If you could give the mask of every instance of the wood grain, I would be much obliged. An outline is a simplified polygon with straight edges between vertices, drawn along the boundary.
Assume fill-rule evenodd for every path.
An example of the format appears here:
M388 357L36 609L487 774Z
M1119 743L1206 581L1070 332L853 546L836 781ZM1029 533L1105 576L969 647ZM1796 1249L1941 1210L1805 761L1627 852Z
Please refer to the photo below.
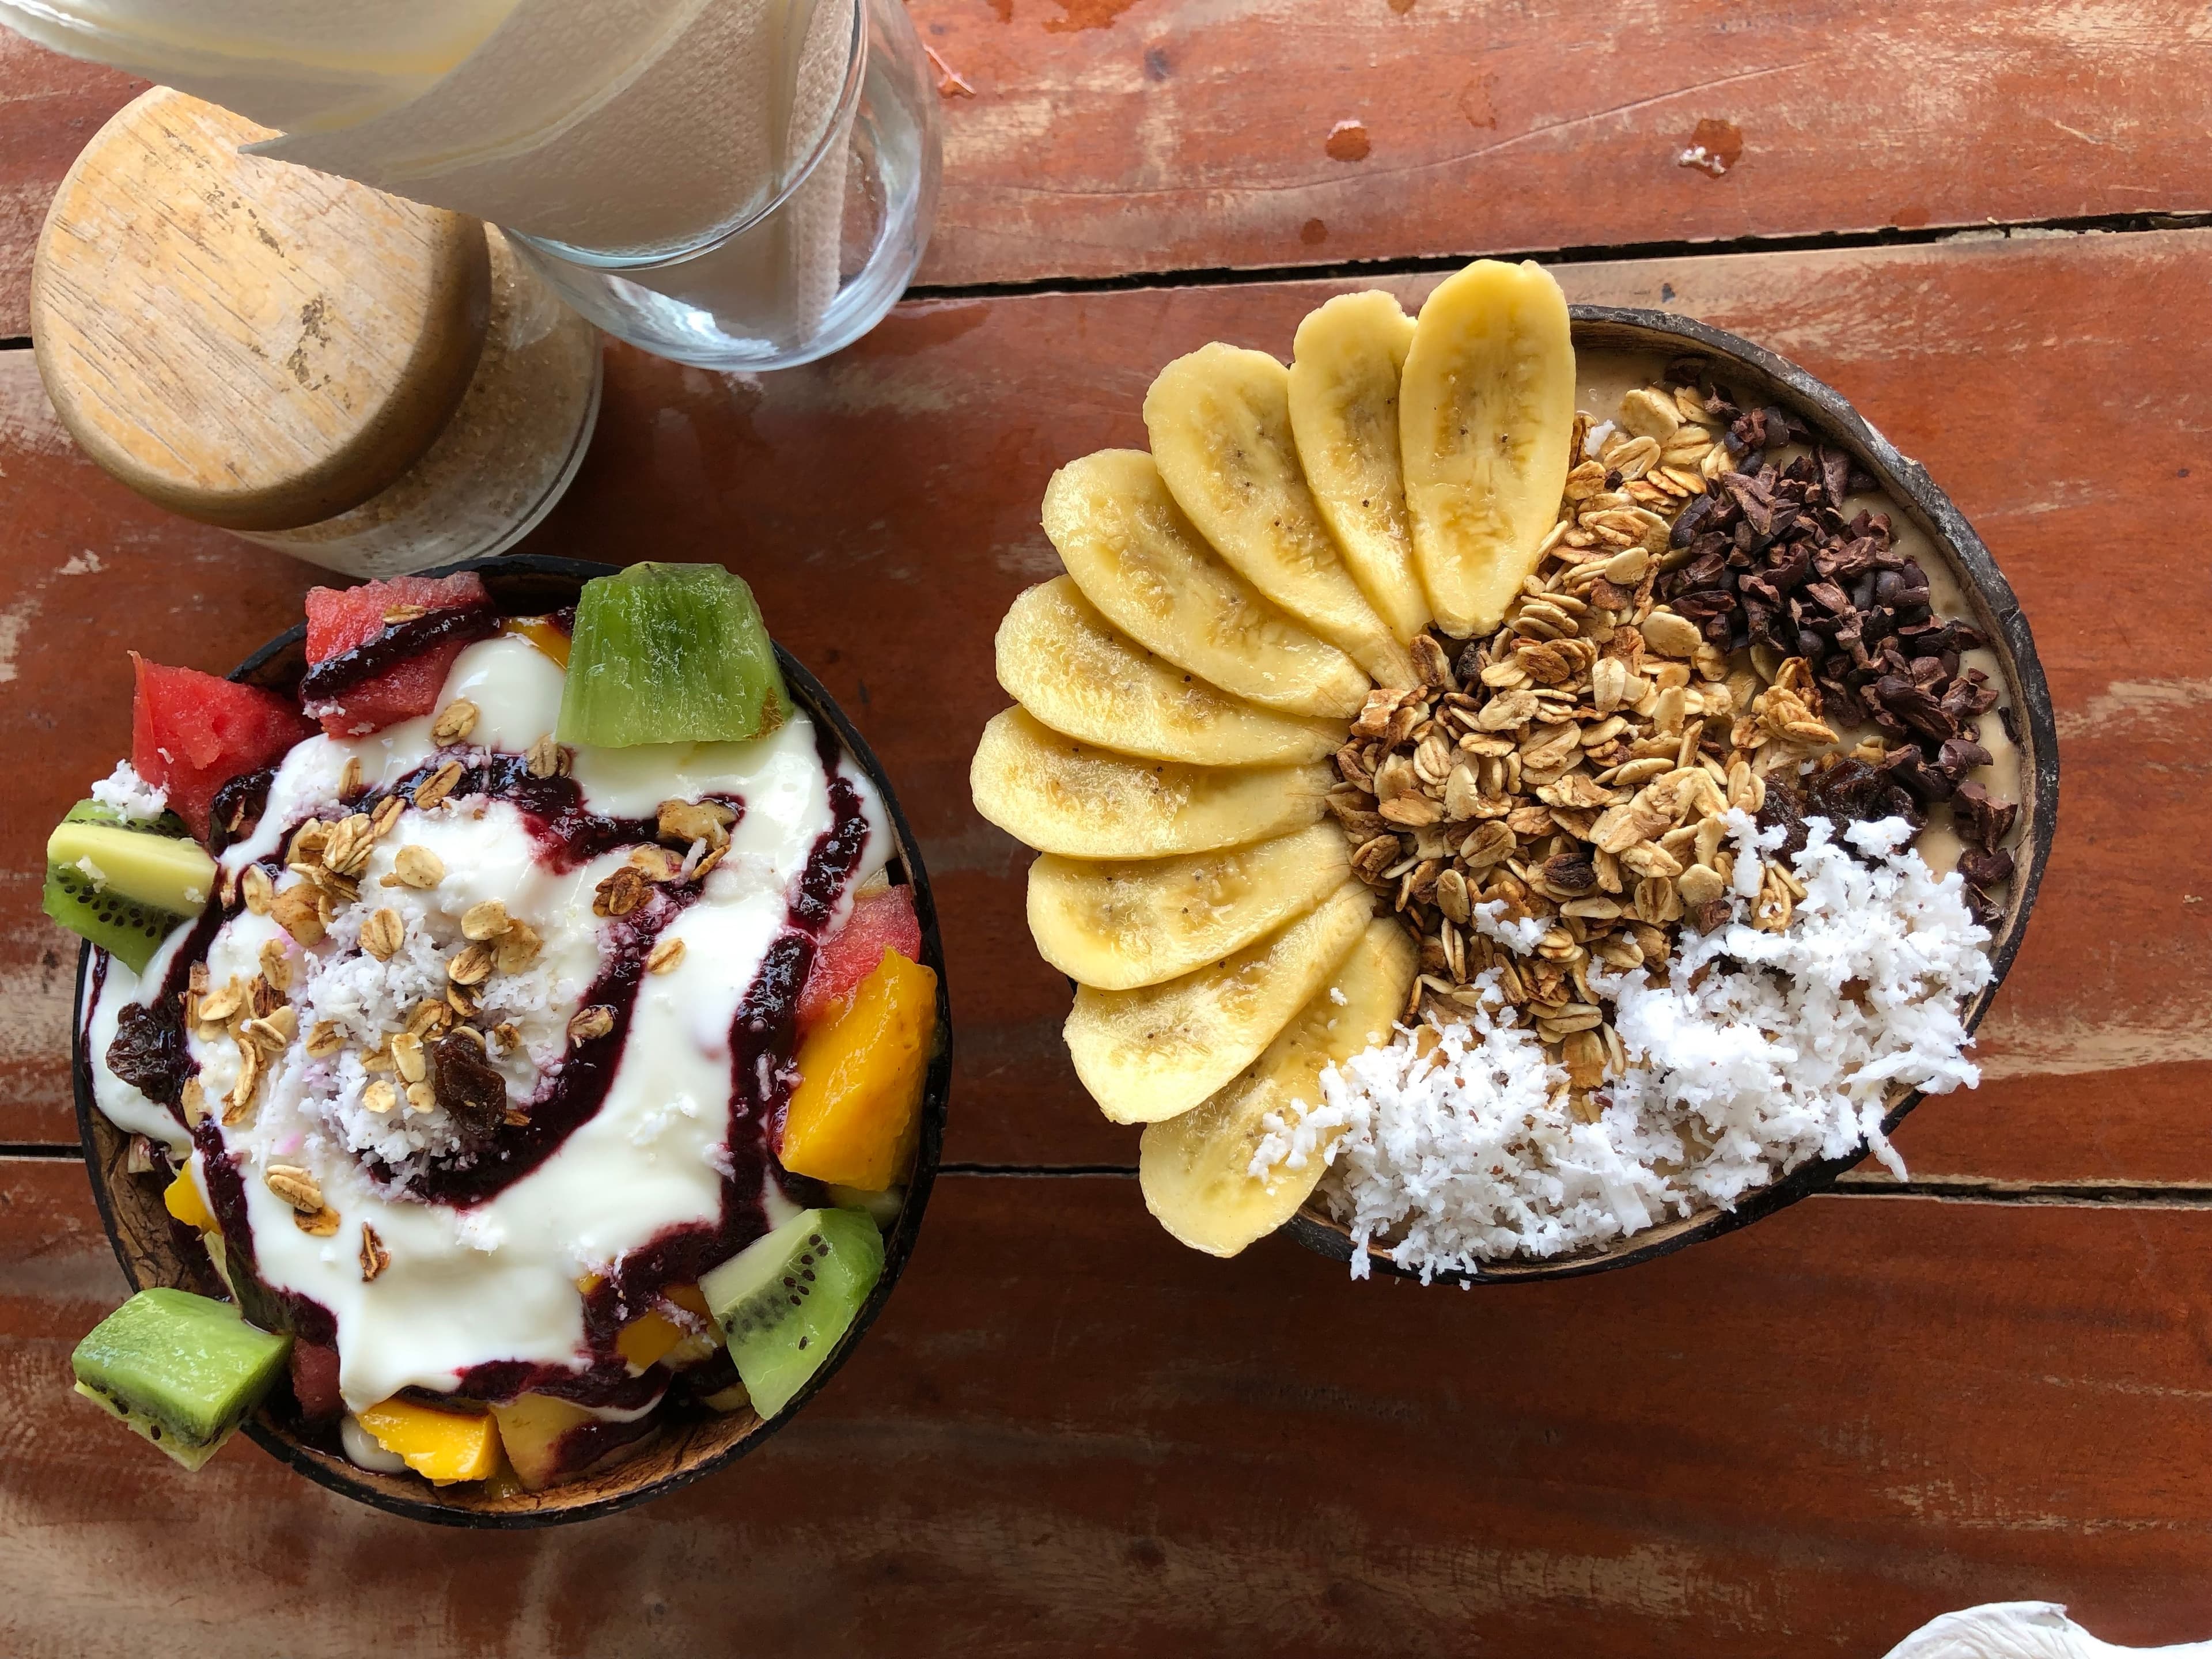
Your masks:
M1960 0L1946 6L1865 7L1811 0L1725 8L1704 0L1627 0L1596 9L1574 0L1531 0L1508 7L1470 0L911 0L925 39L975 90L945 103L947 190L925 283L972 283L1182 268L1210 269L1976 223L2212 206L2188 141L2212 115L2212 46L2188 0ZM1681 163L1692 145L1730 161L1722 177Z
M188 1477L67 1392L68 1350L122 1292L77 1168L0 1160L0 1396L8 1425L0 1484L0 1648L20 1659L90 1659L201 1647L298 1656L412 1655L670 1654L743 1652L992 1656L1533 1654L1875 1655L1935 1613L1991 1598L2051 1597L2111 1641L2168 1644L2212 1631L2212 1446L2203 1375L2212 1348L2212 1212L1816 1199L1743 1234L1623 1276L1487 1295L1370 1283L1277 1241L1231 1264L1186 1254L1150 1226L1128 1180L953 1177L942 1182L911 1271L876 1328L818 1402L753 1457L693 1488L608 1522L533 1535L449 1534L380 1516L308 1486L243 1442Z
M2053 685L2068 785L2057 849L2023 953L1985 1028L1986 1085L1923 1106L1901 1139L1917 1175L2017 1180L2207 1182L2212 1172L2185 1122L2212 1078L2201 1012L2212 990L2212 847L2201 830L2209 764L2191 734L2212 678L2199 623L2209 578L2184 526L2207 479L2191 436L2212 424L2212 349L2193 324L2210 234L2177 232L1571 267L1573 298L1680 308L1771 345L1833 383L1954 495L2020 590ZM1106 1126L1079 1093L1057 1036L1068 992L1033 955L1022 916L1023 853L971 812L965 770L976 731L1006 700L992 682L990 636L1012 594L1058 568L1036 519L1043 483L1058 463L1100 446L1143 441L1138 407L1153 366L1216 336L1280 351L1323 284L1255 285L908 305L861 347L823 366L757 380L726 380L617 351L599 437L575 489L529 545L584 556L723 557L753 580L778 635L820 674L884 757L920 836L942 907L960 1047L947 1158L994 1164L1133 1164L1134 1135ZM69 453L40 409L21 353L0 358L0 503L17 550L0 574L9 754L25 785L0 801L0 966L20 1015L0 1029L0 1140L66 1140L66 979L58 939L35 912L38 846L49 823L127 742L126 642L223 668L284 623L313 573L139 504Z
M2212 118L2212 51L2190 0L1961 0L1946 5L1866 8L1814 0L1718 8L1710 0L1627 0L1596 10L1577 0L908 0L911 14L943 65L945 186L923 283L949 284L1777 235L2212 208L2194 142ZM0 336L23 332L21 276L45 201L78 143L140 83L46 55L10 38L0 60ZM1737 157L1723 177L1679 164L1686 149Z

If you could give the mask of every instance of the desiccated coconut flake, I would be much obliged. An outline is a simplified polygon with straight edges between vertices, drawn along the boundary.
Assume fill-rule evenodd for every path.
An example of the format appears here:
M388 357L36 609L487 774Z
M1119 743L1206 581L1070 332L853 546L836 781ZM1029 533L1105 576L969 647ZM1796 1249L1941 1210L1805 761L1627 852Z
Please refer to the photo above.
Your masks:
M167 791L149 785L127 760L118 762L110 775L90 785L90 798L131 822L149 822L160 817L167 807Z
M1505 946L1517 955L1526 956L1534 952L1549 930L1549 922L1533 917L1504 918L1506 902L1501 898L1481 902L1472 907L1471 920L1478 934Z
M1253 1169L1322 1156L1332 1165L1319 1193L1352 1234L1356 1278L1377 1247L1425 1280L1510 1255L1547 1257L1626 1237L1668 1217L1723 1207L1809 1159L1847 1157L1869 1147L1901 1176L1904 1168L1881 1131L1883 1109L1899 1085L1939 1094L1978 1082L1961 1011L1990 979L1986 931L1971 920L1960 878L1932 876L1901 820L1849 828L1855 859L1816 817L1792 866L1806 893L1785 933L1765 933L1746 924L1741 902L1730 923L1681 940L1666 986L1654 986L1644 970L1591 973L1592 986L1615 1002L1615 1026L1631 1066L1593 1093L1599 1120L1585 1124L1571 1110L1565 1073L1547 1062L1535 1034L1493 1001L1462 1024L1408 1031L1322 1074L1320 1106L1298 1105L1267 1124ZM1739 866L1776 849L1738 812ZM1495 975L1478 982L1494 997Z

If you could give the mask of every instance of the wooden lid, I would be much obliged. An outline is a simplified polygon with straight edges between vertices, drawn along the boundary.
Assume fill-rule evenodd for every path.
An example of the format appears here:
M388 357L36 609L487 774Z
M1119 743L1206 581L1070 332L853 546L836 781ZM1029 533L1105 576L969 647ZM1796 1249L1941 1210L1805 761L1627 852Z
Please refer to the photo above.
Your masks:
M302 167L238 154L240 146L273 135L230 112L160 87L127 105L96 135L64 177L44 226L33 271L32 317L37 365L63 422L100 466L146 496L186 516L235 530L280 530L313 524L356 507L401 476L433 443L465 392L482 349L489 307L489 263L482 223Z

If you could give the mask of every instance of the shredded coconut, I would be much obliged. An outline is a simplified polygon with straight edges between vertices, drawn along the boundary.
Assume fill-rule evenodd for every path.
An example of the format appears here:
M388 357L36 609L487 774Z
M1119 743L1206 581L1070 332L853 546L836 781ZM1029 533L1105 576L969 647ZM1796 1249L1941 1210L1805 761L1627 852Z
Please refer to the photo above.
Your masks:
M105 891L107 881L106 873L88 854L76 860L74 866L91 884L95 893Z
M151 786L137 774L129 760L120 761L108 777L94 782L90 787L90 798L131 822L150 822L161 817L168 805L166 791Z
M1533 952L1549 930L1549 922L1529 915L1510 920L1504 919L1505 900L1498 899L1482 902L1473 907L1472 920L1477 933L1523 957Z
M405 1109L374 1113L363 1102L363 1091L373 1080L360 1056L381 1047L418 1004L445 996L450 958L467 944L460 930L468 897L451 886L428 890L375 886L376 904L395 909L404 925L401 945L382 963L358 948L360 930L370 907L349 907L331 921L327 948L311 951L287 944L301 1031L329 1020L340 1027L347 1045L331 1059L311 1058L302 1044L289 1049L270 1080L271 1101L296 1101L301 1114L339 1150L378 1159L403 1189L434 1159L449 1158L461 1143L459 1127L442 1106L427 1113ZM479 991L484 1024L512 1024L520 1044L488 1055L520 1102L541 1097L556 1077L566 1050L566 1021L580 1005L585 984L556 974L550 951L526 970L494 975ZM404 830L386 844L374 871L408 838Z
M1669 1217L1725 1207L1806 1161L1871 1150L1901 1176L1904 1166L1881 1132L1885 1098L1899 1085L1941 1094L1978 1081L1960 1011L1989 981L1988 933L1971 920L1959 876L1935 878L1911 847L1903 820L1850 826L1844 836L1863 859L1837 845L1827 821L1814 818L1793 868L1807 891L1785 933L1750 928L1740 884L1729 925L1681 937L1666 986L1652 986L1645 971L1591 974L1592 985L1615 1002L1615 1025L1632 1067L1595 1093L1599 1121L1584 1124L1571 1111L1566 1077L1505 1006L1491 974L1478 981L1489 1000L1466 1024L1409 1030L1322 1073L1320 1103L1269 1117L1252 1170L1328 1161L1320 1195L1352 1234L1354 1277L1366 1276L1370 1249L1382 1249L1425 1281L1513 1255L1547 1257L1623 1238ZM1743 854L1779 847L1738 812L1729 825Z
M1586 434L1583 447L1583 459L1598 459L1606 442L1616 430L1616 422L1608 419L1591 428Z

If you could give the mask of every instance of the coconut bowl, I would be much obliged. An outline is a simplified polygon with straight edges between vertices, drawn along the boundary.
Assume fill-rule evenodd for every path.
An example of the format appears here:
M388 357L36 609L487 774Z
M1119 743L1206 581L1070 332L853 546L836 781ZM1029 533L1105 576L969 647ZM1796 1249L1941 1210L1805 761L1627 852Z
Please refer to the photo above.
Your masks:
M1570 308L1577 349L1705 359L1716 380L1735 390L1742 407L1778 405L1852 457L1924 536L1996 660L2003 706L2011 708L2018 730L2016 872L1988 950L1993 975L1965 1011L1970 1033L1984 1017L2019 949L2057 831L2059 765L2053 708L2027 620L2008 581L1966 518L1919 465L1903 455L1832 387L1771 351L1710 325L1660 311L1577 305ZM1486 1264L1480 1273L1434 1275L1483 1285L1574 1277L1644 1262L1747 1225L1833 1183L1863 1158L1856 1155L1804 1163L1726 1208L1705 1209L1599 1247L1540 1260L1515 1258ZM1297 1241L1337 1261L1350 1261L1354 1249L1346 1226L1326 1212L1317 1195L1288 1224ZM1883 1129L1893 1132L1923 1098L1918 1091L1900 1089L1887 1104ZM1376 1270L1409 1276L1385 1251L1370 1248L1368 1259Z
M670 1401L664 1425L629 1460L541 1492L491 1495L479 1484L437 1488L416 1477L364 1471L343 1456L334 1429L305 1425L288 1386L278 1388L243 1430L261 1448L324 1487L388 1513L442 1524L493 1528L539 1528L611 1514L689 1484L750 1451L794 1416L823 1387L885 1305L913 1249L939 1161L951 1085L950 1019L943 953L930 886L911 830L879 763L818 681L779 645L778 658L794 701L817 723L837 735L846 753L880 791L895 844L893 866L913 888L925 963L939 975L938 1046L926 1079L918 1146L899 1216L887 1236L884 1271L849 1330L805 1390L774 1419L764 1420L749 1408L726 1415ZM161 1285L222 1296L195 1235L171 1219L162 1202L163 1177L128 1173L128 1138L95 1109L91 1095L91 1060L84 1042L91 948L81 951L73 1032L75 1095L80 1135L100 1212L123 1271L133 1291ZM429 574L477 571L505 615L543 614L572 605L586 580L616 571L614 565L530 556L511 556L455 564ZM239 666L232 679L288 692L295 690L305 666L304 623L276 638Z

